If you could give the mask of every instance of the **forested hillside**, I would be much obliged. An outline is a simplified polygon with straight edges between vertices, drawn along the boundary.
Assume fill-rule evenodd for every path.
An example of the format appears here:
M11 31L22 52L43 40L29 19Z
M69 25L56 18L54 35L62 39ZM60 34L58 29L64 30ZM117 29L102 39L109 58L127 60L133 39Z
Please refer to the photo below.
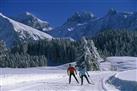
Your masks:
M98 35L93 38L93 39L95 43L95 44L99 51L100 51L101 55L106 57L107 56L137 56L137 31L133 31L121 30L106 30L108 31L103 31L97 34Z
M115 30L105 30L107 31L103 31L97 34L97 36L90 38L86 38L88 43L85 45L84 41L80 40L81 41L73 41L69 39L54 39L50 41L45 39L46 40L40 40L33 42L25 42L14 47L9 49L7 49L3 41L0 44L1 49L0 66L3 67L26 67L45 66L53 66L63 64L65 63L77 61L78 54L79 55L81 55L81 53L86 57L87 55L89 59L90 58L88 63L93 65L92 62L96 64L99 62L94 61L97 59L96 56L99 55L97 52L97 55L93 51L94 48L92 46L94 45L91 40L92 39L94 40L95 46L99 52L101 56L102 57L104 58L108 56L137 56L137 45L136 47L137 41L137 31ZM91 55L88 55L84 54L87 52ZM82 60L81 64L84 60L83 58ZM91 54L89 52L90 50ZM94 66L98 67L95 65L94 65ZM92 60L91 62L89 61Z
M84 41L81 40L82 41L72 41L68 39L54 39L50 41L48 40L41 40L33 42L29 42L29 43L26 42L18 45L13 48L6 50L4 50L5 46L1 46L3 47L3 51L5 51L6 52L2 53L6 55L3 57L1 57L1 67L21 67L19 68L26 67L44 66L50 66L48 65L53 66L62 64L77 61L75 62L80 63L79 65L83 64L85 62L89 69L90 70L98 70L98 64L97 60L98 56L97 50L94 47L94 43L91 41L87 41L85 38ZM82 59L77 60L78 56L76 56L80 54L81 55L82 53L82 56L79 56ZM79 49L83 49L80 51L79 53ZM90 55L87 55L87 53L90 53ZM86 45L85 42L83 42L86 41L87 43ZM87 61L87 58L91 58L89 59ZM84 60L83 58L84 56ZM81 46L82 45L84 46Z
M17 53L22 54L20 53L28 54L32 56L37 56L44 55L48 60L48 65L57 65L69 62L71 62L75 61L75 54L78 46L78 42L76 42L64 39L55 39L51 41L46 40L42 40L28 43L25 43L17 46L11 49L11 53L15 53L13 54Z

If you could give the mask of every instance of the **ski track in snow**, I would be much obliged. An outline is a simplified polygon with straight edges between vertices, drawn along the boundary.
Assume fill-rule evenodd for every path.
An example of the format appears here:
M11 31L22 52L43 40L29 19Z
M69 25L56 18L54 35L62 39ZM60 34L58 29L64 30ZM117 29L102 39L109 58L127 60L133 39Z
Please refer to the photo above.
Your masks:
M98 71L94 72L89 72L90 76L90 81L92 80L94 82L94 86L93 84L88 84L86 81L86 79L84 79L84 85L82 86L76 82L74 78L72 76L72 83L70 84L68 84L68 75L66 74L66 70L64 70L56 68L55 69L49 68L29 68L31 69L26 69L21 71L21 69L18 70L18 69L0 69L6 72L3 76L3 74L0 74L0 77L2 80L0 84L1 85L1 89L0 91L105 91L102 86L103 86L102 83L103 78L108 77L109 77L115 74L117 72L105 71L101 71L103 72ZM30 70L30 74L25 74L25 72L29 72ZM80 79L78 75L77 76L80 83ZM11 75L10 73L11 71ZM8 83L9 81L9 85ZM15 71L12 71L13 70ZM36 74L37 73L39 74Z

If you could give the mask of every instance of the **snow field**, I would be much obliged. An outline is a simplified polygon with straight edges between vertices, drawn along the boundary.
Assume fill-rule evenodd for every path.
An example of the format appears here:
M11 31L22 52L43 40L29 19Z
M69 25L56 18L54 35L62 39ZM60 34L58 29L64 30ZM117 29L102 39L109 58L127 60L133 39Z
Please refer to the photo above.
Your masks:
M15 68L0 68L0 91L137 91L137 69L136 61L137 63L136 57L108 57L106 62L101 63L101 66L102 68L108 70L106 71L89 71L90 78L89 76L89 78L91 82L94 82L94 86L93 84L88 84L86 81L86 79L84 79L84 85L82 86L76 82L74 78L72 76L72 83L70 84L68 84L68 76L66 71L68 64L65 64L61 66L53 67L46 67L26 68L27 69L19 68L21 69ZM116 71L112 71L112 70L108 68L112 66L118 68L114 70ZM77 74L77 77L80 83L80 78ZM71 64L75 65L75 62Z
M89 78L91 82L94 82L94 85L86 83L86 79L84 79L84 85L82 86L76 82L74 78L72 76L72 83L70 84L68 84L68 76L65 69L63 70L59 68L49 67L42 68L35 68L19 69L1 68L0 70L2 70L2 74L0 76L1 83L0 81L1 89L1 91L91 91L89 90L96 91L105 91L102 86L102 84L101 82L104 77L109 77L109 76L114 74L116 72L106 71L102 72L98 71L93 72L89 72L90 76ZM80 78L77 74L77 77L80 83Z

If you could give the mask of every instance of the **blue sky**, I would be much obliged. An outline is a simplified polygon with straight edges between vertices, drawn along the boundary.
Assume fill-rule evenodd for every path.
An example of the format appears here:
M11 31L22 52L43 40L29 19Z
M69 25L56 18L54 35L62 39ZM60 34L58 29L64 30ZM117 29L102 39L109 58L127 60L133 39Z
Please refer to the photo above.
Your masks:
M94 15L99 17L105 15L110 8L113 8L119 11L137 11L137 0L0 0L0 12L8 16L15 16L22 13L27 11L32 13L41 19L44 20L48 21L53 27L56 27L61 25L65 22L67 18L71 16L74 12L79 11L91 11Z

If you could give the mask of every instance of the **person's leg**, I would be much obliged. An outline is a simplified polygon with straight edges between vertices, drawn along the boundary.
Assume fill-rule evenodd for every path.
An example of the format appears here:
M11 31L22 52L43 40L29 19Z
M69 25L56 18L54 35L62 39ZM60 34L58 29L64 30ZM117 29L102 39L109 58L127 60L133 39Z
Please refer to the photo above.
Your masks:
M71 76L72 74L70 72L69 77L69 85L71 82Z
M83 85L83 76L84 75L80 76L81 80L81 85Z
M89 84L91 84L87 76L85 74L84 76Z
M74 77L77 82L78 83L79 83L78 79L76 77L74 73L73 75Z

